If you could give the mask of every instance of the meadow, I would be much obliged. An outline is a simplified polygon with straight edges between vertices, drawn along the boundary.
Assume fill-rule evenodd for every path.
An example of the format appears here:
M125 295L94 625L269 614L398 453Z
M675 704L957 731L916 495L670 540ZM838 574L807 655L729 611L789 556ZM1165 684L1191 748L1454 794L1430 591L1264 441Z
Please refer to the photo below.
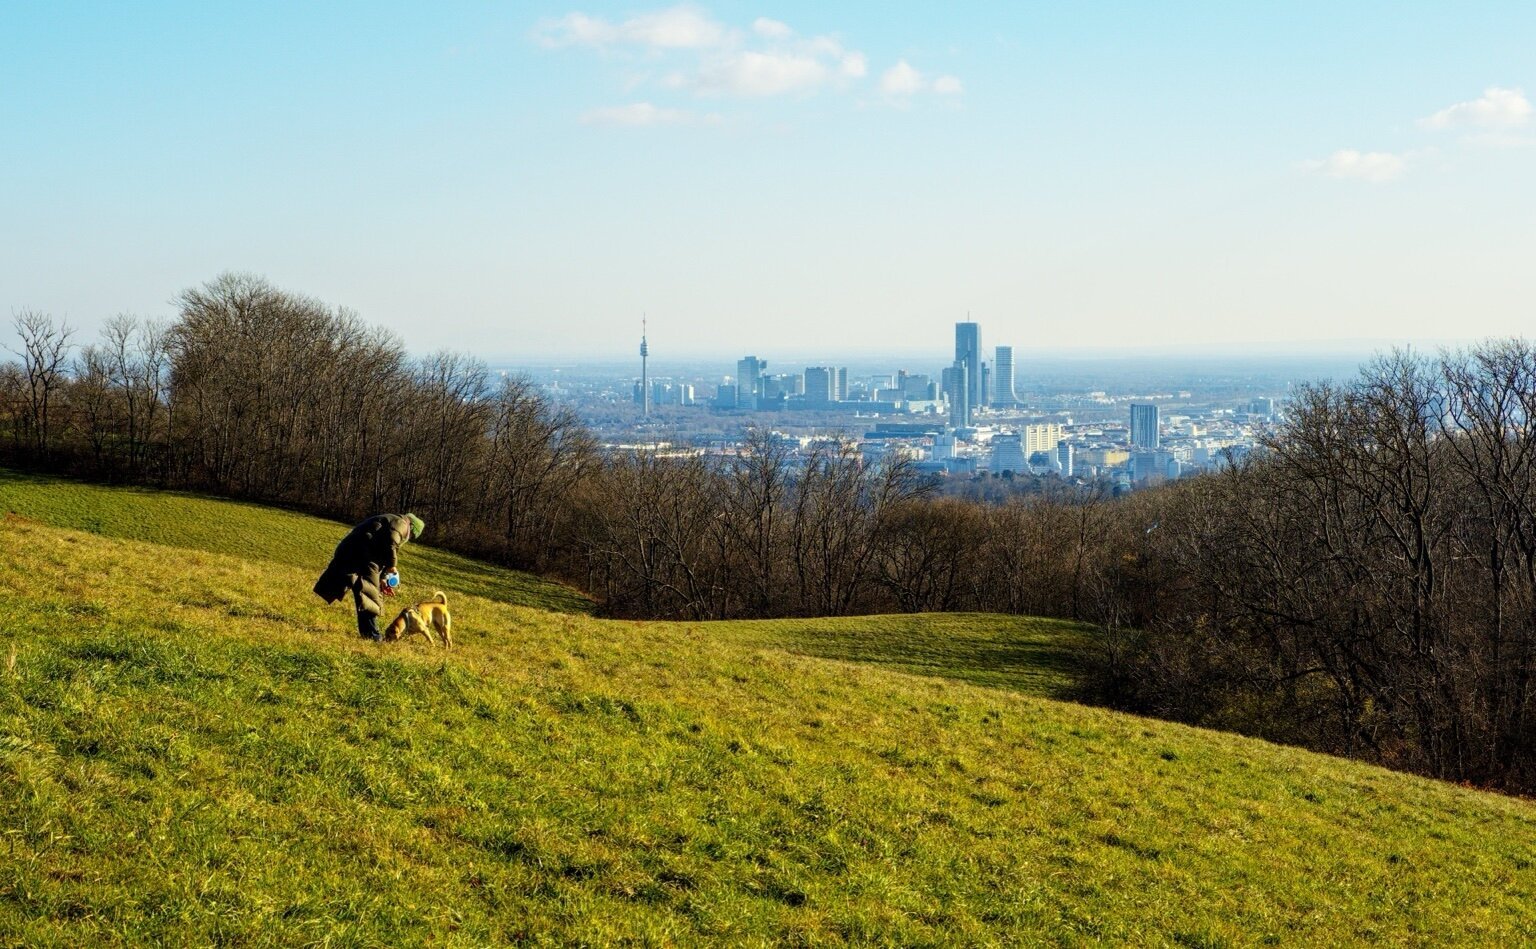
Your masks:
M78 529L108 537L239 556L252 560L306 568L318 575L351 525L266 506L149 488L94 485L47 476L20 473L0 468L0 515L10 510L49 525ZM432 546L431 524L426 535L411 547L411 581L432 589L443 588L495 598L507 602L566 612L590 612L591 602L585 595L567 585L526 573L502 569Z
M972 615L718 624L608 621L533 605L540 581L480 564L458 577L425 546L402 552L407 598L448 588L460 646L449 654L418 642L381 646L356 639L345 606L324 606L308 589L343 526L211 499L155 496L6 477L0 489L0 813L0 943L59 946L150 943L294 945L481 944L1038 944L1057 945L1514 944L1536 940L1536 808L1531 803L1256 741L1051 700L1071 684L1073 645L1092 632L1045 621ZM294 541L276 554L249 542L250 532L315 541L318 555Z

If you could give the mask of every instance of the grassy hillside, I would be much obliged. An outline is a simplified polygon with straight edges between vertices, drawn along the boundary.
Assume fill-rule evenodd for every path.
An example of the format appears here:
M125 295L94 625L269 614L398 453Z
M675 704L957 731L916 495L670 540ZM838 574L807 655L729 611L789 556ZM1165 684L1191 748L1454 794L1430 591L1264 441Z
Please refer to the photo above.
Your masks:
M824 657L888 665L915 673L945 676L1042 695L1063 696L1072 691L1074 664L1084 632L1073 624L1049 619L973 614L924 615L717 623L700 626L715 637ZM0 510L52 525L111 537L232 555L251 562L267 561L310 569L317 576L348 526L319 518L263 506L181 493L96 485L0 470ZM594 604L580 593L561 584L419 544L407 545L401 560L407 595L423 597L438 589L561 612L589 612Z
M0 515L10 511L43 523L119 538L217 553L305 568L318 577L350 525L268 507L182 493L123 487L106 487L0 470ZM431 524L421 544L409 544L400 564L404 578L428 589L452 589L510 603L568 612L589 612L592 604L585 596L565 585L524 573L496 567L431 546Z
M0 522L0 793L0 944L219 943L480 945L495 942L758 942L1268 944L1459 942L1502 946L1536 940L1536 809L1531 804L1242 739L941 679L792 653L765 642L867 653L862 633L846 644L797 628L605 622L458 594L453 601L461 648L448 657L421 644L383 647L353 639L344 607L324 607L308 592L312 569L105 537L9 517ZM924 620L886 620L915 643ZM847 620L822 630L879 630Z

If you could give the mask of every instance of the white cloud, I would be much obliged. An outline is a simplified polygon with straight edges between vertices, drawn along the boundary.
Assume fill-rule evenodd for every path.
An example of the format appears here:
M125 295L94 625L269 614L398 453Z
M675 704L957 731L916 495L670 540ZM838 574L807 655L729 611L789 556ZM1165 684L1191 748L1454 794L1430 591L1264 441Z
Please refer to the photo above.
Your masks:
M1399 177L1406 170L1407 160L1404 156L1383 152L1362 152L1352 149L1341 149L1324 160L1303 162L1304 169L1336 178L1354 179L1377 183L1388 181Z
M678 49L705 49L721 47L730 39L730 31L696 7L685 4L658 11L636 15L618 24L575 11L559 19L545 22L538 31L540 42L550 47L577 46L603 47L618 45L635 45L659 50Z
M581 116L581 123L590 125L620 127L632 127L669 126L703 124L719 124L721 117L715 114L700 114L684 110L657 107L649 102L639 102L626 105L600 108L588 111Z
M1523 126L1531 119L1534 109L1522 90L1497 87L1489 87L1479 99L1452 105L1420 120L1419 125L1431 129L1470 127L1489 129L1505 129Z
M540 23L533 38L550 48L580 47L617 54L637 53L646 66L642 72L630 71L622 87L628 95L644 88L691 93L696 96L757 98L811 94L824 90L847 92L858 86L870 75L870 63L864 51L847 48L836 34L800 36L785 22L764 16L753 19L748 27L731 26L716 20L706 8L684 3L615 20L575 11ZM880 75L880 88L897 102L922 92L953 96L963 92L961 80L951 74L929 78L904 59ZM666 124L666 110L644 111L638 105L591 111L582 120L608 124Z
M574 11L558 20L548 20L541 24L537 32L540 43L549 47L572 45L599 46L614 42L618 35L617 28L607 21Z
M817 59L802 54L747 51L715 58L701 65L694 87L704 94L758 97L810 91L826 82L830 74L828 67Z
M903 59L884 73L881 78L881 90L890 95L911 95L921 91L925 87L926 83L921 72L914 68Z
M844 49L841 43L833 37L824 35L811 38L803 43L803 50L813 55L831 58L837 58L843 55Z
M783 22L764 17L759 17L753 22L752 29L757 35L769 39L786 39L793 35L793 30Z

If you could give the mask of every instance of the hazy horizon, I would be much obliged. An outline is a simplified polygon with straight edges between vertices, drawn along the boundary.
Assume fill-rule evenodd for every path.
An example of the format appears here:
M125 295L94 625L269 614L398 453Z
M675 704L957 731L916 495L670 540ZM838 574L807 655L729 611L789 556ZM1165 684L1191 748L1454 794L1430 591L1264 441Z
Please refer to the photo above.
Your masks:
M1230 360L1264 362L1299 360L1361 360L1402 347L1430 354L1470 346L1489 337L1468 338L1263 341L1180 345L1152 345L1140 347L1060 346L1029 350L1013 343L1015 364L1031 361L1149 361L1168 360L1207 361ZM884 347L825 349L788 346L760 346L743 350L688 348L672 351L659 347L654 335L649 337L650 365L736 360L751 354L770 361L792 362L806 366L931 361L947 364L952 358L952 325L944 324L950 332L934 334L938 338L948 337L948 342L926 347ZM475 356L493 367L517 364L553 366L574 363L601 367L640 364L639 351L597 350L552 351L534 354L504 353L481 347ZM992 361L994 345L1011 345L1007 339L991 341L982 326L986 360Z

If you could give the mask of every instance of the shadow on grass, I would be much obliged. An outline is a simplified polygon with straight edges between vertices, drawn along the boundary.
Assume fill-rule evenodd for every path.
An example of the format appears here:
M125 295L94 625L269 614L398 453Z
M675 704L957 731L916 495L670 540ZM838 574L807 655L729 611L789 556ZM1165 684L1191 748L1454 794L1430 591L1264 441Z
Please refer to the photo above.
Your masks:
M702 624L725 637L740 638L807 656L884 666L909 673L953 679L1057 699L1079 698L1086 675L1093 632L1090 627L1061 620L981 614L922 614L811 620L764 621L742 624Z

